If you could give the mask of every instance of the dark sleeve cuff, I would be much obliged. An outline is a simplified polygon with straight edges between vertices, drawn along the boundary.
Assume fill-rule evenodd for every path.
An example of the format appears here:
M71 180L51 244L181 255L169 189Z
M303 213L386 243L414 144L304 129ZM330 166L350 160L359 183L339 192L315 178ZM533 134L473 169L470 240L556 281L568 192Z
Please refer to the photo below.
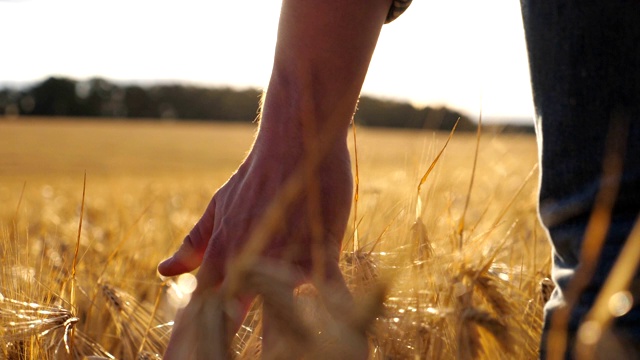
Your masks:
M397 18L408 8L412 1L413 0L393 0L393 2L389 11L386 18L385 23L389 23L396 19Z

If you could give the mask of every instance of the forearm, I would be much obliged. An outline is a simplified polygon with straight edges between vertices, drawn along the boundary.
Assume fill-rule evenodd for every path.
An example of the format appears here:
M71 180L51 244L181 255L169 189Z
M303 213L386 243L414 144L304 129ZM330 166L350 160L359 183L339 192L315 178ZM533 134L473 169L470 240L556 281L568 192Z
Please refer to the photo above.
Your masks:
M273 69L264 105L257 145L264 141L270 146L285 139L288 146L294 146L297 140L302 144L312 138L324 137L328 141L344 141L349 124L383 23L390 6L390 0L284 0L282 8Z

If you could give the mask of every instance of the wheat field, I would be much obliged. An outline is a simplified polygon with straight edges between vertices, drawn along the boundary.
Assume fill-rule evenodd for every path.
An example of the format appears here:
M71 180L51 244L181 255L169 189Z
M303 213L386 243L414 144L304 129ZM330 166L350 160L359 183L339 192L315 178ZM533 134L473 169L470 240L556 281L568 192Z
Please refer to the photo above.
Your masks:
M252 141L255 125L220 123L185 123L74 119L0 119L0 359L159 359L165 348L175 313L188 297L193 278L187 275L172 279L161 279L156 272L156 264L174 251L200 215L216 189L220 187L244 157ZM366 326L370 359L536 359L542 322L542 308L549 289L550 248L536 217L537 161L535 137L528 135L481 134L478 149L476 134L455 133L446 148L447 132L357 129L358 197L344 241L343 272L360 305L362 322ZM283 309L293 327L309 337L281 339L288 347L279 357L321 359L346 357L351 339L323 309L318 290L306 285L298 290L294 307ZM257 305L227 349L230 358L255 358L259 352L260 311Z

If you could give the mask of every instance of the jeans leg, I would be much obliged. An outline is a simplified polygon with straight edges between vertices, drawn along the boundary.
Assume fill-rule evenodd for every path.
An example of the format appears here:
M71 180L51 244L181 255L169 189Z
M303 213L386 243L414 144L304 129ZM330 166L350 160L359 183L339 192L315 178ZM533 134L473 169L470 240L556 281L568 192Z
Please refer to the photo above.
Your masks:
M547 338L554 335L550 330L552 318L565 304L567 290L576 273L584 264L581 252L586 231L597 197L608 189L615 189L610 224L605 231L604 244L592 276L575 302L568 321L569 347L573 344L578 327L594 301L640 212L640 0L521 0L536 112L542 173L540 193L540 216L549 233L553 248L553 278L558 285L545 309L545 324L541 346L541 357L547 358ZM640 292L633 293L636 302L631 311L614 321L613 332L623 340L640 345ZM604 159L609 154L622 161L621 171L602 171L611 164ZM573 358L573 354L569 352L562 357Z

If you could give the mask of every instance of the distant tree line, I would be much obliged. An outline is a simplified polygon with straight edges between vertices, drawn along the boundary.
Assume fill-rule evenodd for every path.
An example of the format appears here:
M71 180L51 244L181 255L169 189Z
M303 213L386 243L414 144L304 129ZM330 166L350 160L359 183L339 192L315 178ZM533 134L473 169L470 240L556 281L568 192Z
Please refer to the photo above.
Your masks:
M210 88L185 85L119 85L100 78L95 78L85 81L78 81L66 78L51 77L26 89L0 89L0 115L58 116L71 117L100 117L142 119L159 118L157 119L239 121L253 121L257 116L259 100L262 91L255 89ZM408 103L386 100L364 96L360 98L355 118L357 123L367 126L446 130L450 130L455 122L459 119L458 131L474 131L477 125L462 114L444 107L429 107L417 108Z
M468 119L465 115L449 109L445 107L424 107L419 109L408 103L385 100L364 96L360 98L355 116L355 119L358 124L375 127L391 127L421 129L450 130L460 118L457 131L474 131L476 128L476 124Z
M137 85L118 85L97 77L87 81L77 81L65 78L51 77L25 90L0 89L0 114L41 116L96 117L108 117L140 119L157 118L200 120L212 120L240 121L253 120L256 116L257 106L261 92L255 89L243 90L235 90L228 88L206 88L178 85L152 85L145 87Z

